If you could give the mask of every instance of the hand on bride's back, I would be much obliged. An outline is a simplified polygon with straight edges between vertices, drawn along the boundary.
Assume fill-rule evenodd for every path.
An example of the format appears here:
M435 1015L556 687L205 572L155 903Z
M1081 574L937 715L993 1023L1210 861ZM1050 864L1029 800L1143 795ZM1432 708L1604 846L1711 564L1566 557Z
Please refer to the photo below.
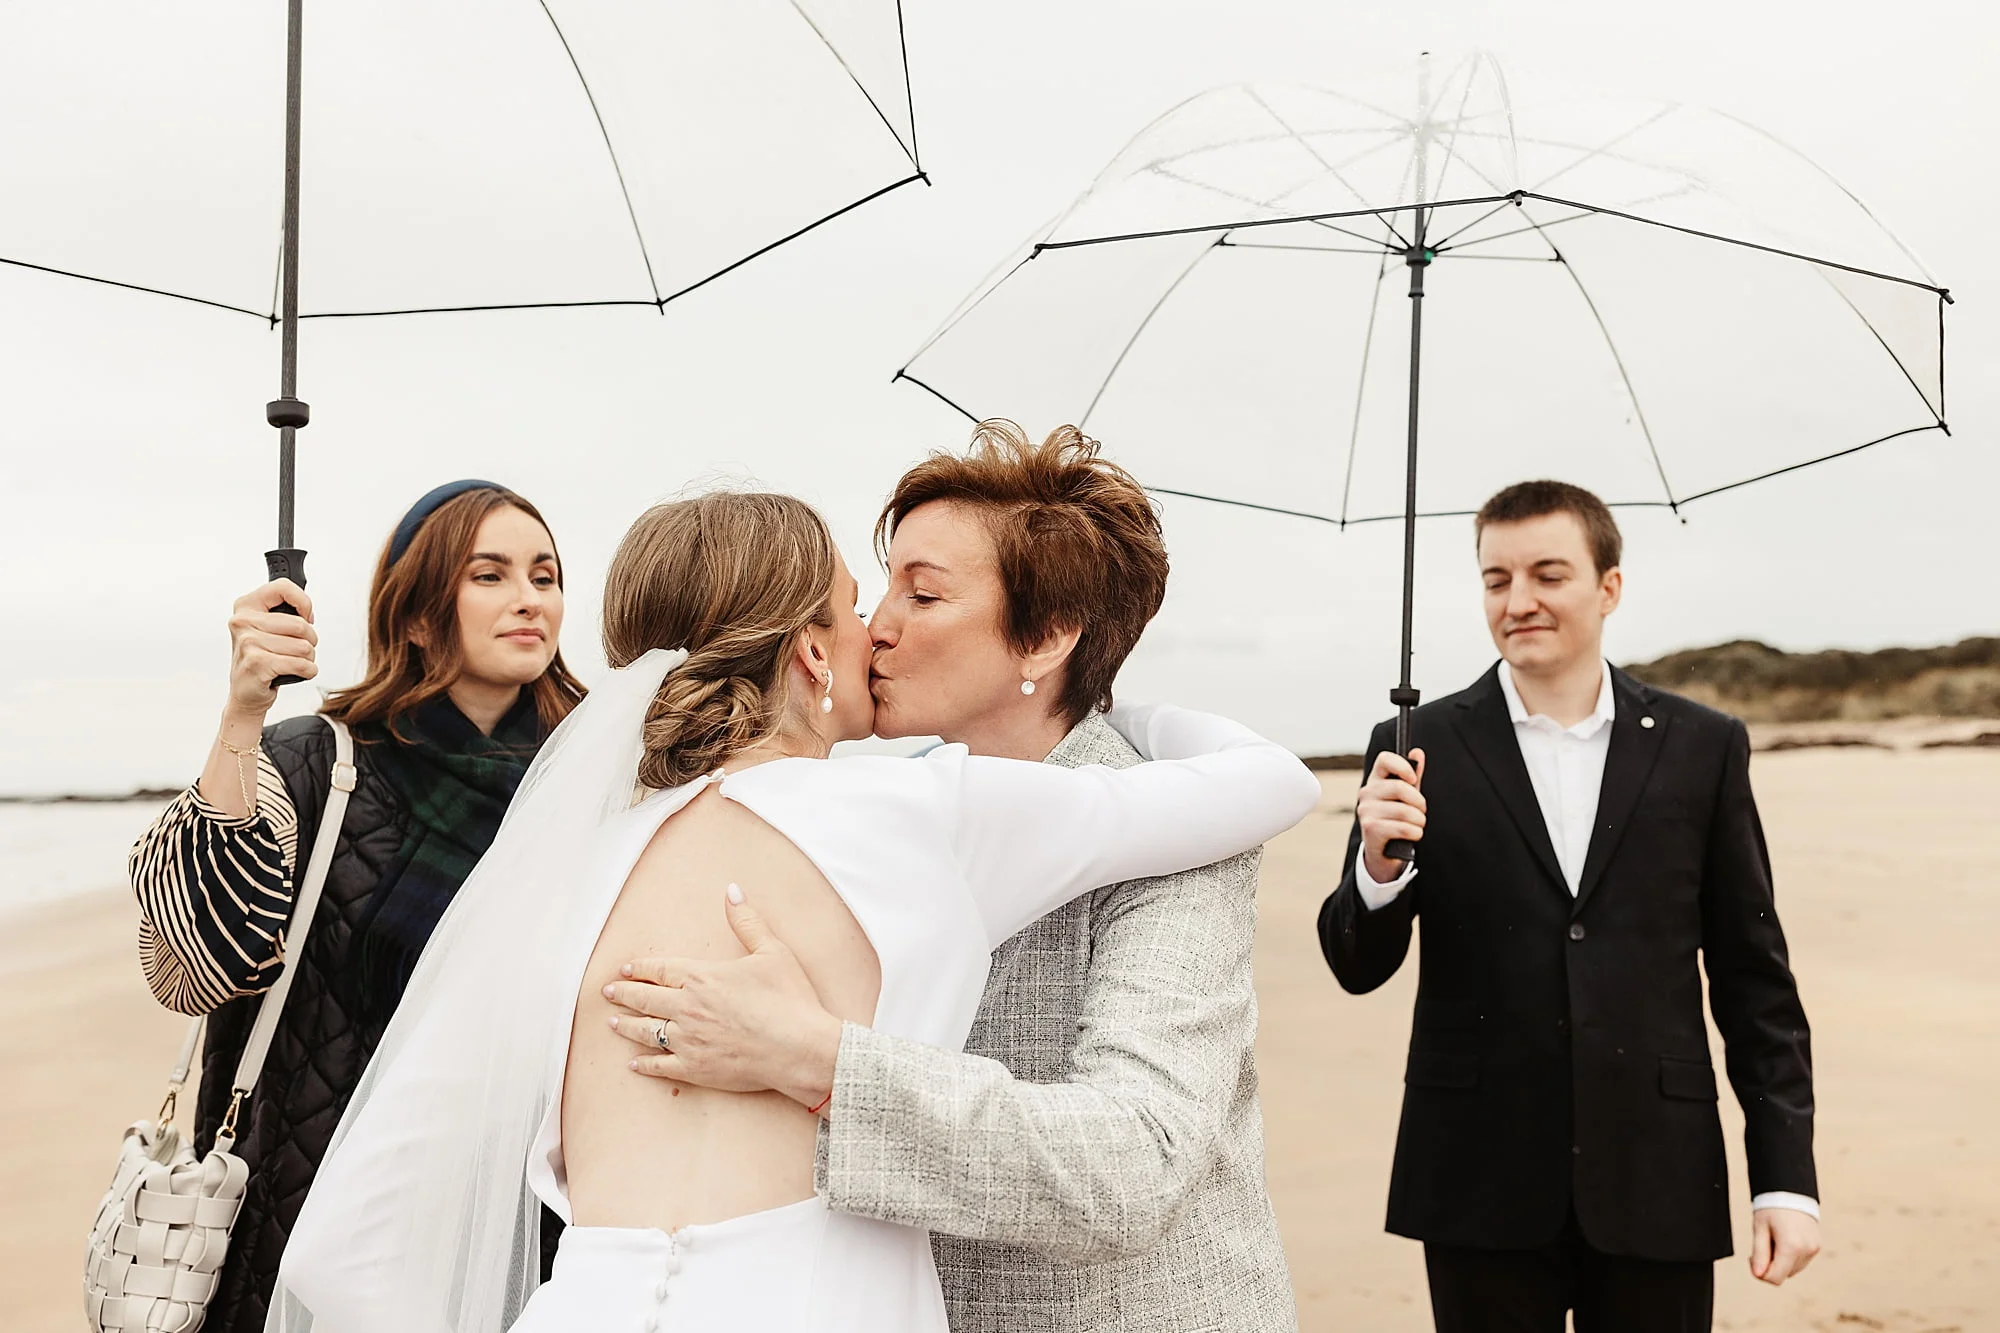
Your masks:
M733 894L725 905L730 926L748 953L743 958L727 961L662 958L639 959L621 969L622 979L607 986L604 993L618 1011L611 1025L638 1048L633 1067L641 1074L729 1092L779 1091L807 1107L819 1107L830 1094L841 1031L841 1021L826 1011L797 958L739 894ZM663 1022L669 1051L662 1053L658 1042Z

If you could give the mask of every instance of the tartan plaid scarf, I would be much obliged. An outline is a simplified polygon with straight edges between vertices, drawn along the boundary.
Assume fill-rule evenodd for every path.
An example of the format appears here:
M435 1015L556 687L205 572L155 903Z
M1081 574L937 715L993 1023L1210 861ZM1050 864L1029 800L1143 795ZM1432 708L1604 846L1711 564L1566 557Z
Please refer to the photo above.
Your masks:
M371 743L368 753L403 798L408 820L403 844L381 879L357 932L359 997L368 1010L386 1019L400 999L420 955L446 908L496 835L509 802L545 736L528 690L487 737L444 696L424 703L400 723L408 742L400 741L379 723L357 729Z

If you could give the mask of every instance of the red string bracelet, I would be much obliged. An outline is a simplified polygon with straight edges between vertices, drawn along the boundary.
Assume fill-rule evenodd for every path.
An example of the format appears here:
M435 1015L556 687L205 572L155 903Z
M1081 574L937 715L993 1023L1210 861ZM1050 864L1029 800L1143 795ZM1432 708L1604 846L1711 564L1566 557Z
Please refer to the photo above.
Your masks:
M826 1109L833 1097L833 1091L830 1089L827 1095L821 1102L814 1106L808 1108L809 1114L817 1115Z

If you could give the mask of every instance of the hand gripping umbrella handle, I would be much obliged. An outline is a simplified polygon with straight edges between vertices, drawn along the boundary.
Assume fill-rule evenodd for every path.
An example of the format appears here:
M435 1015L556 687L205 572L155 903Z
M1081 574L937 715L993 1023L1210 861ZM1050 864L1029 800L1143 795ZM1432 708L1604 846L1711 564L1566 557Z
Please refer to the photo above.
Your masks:
M306 587L305 563L306 551L294 548L280 548L265 552L268 577L272 580L285 578L301 588ZM304 677L287 674L276 677L272 683L273 689L286 685L303 683ZM300 614L296 608L287 603L280 603L271 610L294 615Z
M1391 702L1397 706L1396 752L1407 760L1412 750L1411 713L1420 701L1420 692L1406 684L1391 690ZM1382 854L1388 859L1405 863L1414 862L1418 846L1412 840L1396 838L1386 841Z

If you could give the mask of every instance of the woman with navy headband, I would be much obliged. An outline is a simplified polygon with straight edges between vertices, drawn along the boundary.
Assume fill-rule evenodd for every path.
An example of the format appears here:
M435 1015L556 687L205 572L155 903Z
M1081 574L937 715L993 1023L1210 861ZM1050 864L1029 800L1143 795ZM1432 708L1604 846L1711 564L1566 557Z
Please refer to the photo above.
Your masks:
M129 868L141 911L140 961L153 995L175 1012L208 1015L194 1149L205 1154L230 1107L232 1078L260 1002L287 965L299 968L254 1092L236 1113L236 1148L251 1174L204 1333L261 1331L285 1240L339 1120L438 920L495 835L513 793L542 742L584 695L557 651L563 616L562 570L554 542L534 505L496 483L467 479L436 488L411 507L384 548L371 585L365 678L328 695L319 714L264 726L278 677L317 675L311 599L287 580L268 583L234 603L228 703L200 780L169 807L133 848ZM302 957L288 958L285 941L296 886L325 807L334 760L334 735L321 716L345 722L355 737L355 784Z

